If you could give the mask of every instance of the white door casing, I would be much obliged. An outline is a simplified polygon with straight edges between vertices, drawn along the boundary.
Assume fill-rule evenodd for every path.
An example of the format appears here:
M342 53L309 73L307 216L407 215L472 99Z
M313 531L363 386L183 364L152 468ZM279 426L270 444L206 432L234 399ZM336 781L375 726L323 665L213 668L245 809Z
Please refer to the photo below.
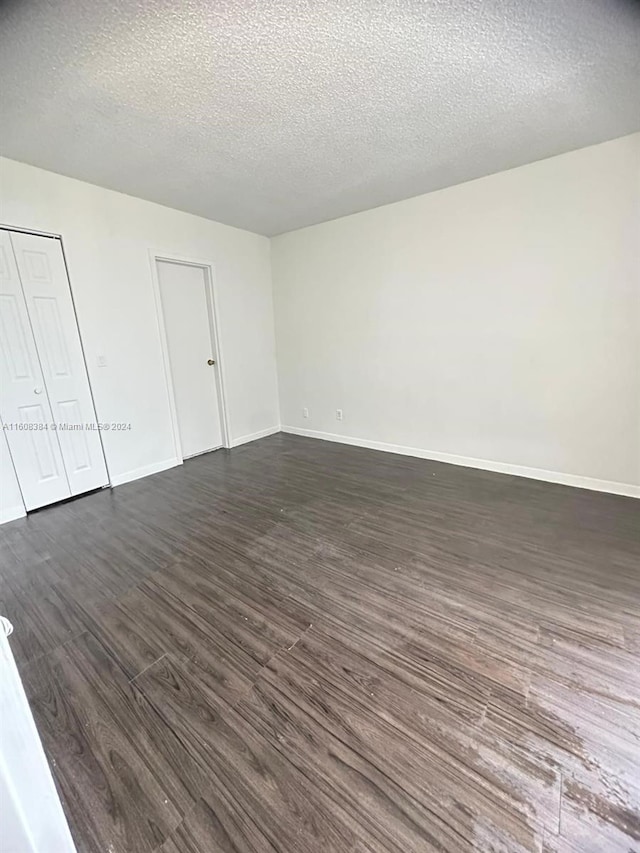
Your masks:
M71 294L61 243L57 239L29 234L12 232L11 239L48 395L71 493L77 495L108 484L108 476Z
M6 230L0 230L0 382L2 423L18 478L26 509L32 509L72 496L65 470L57 432L47 428L53 421L53 417L9 234Z
M162 317L164 328L182 459L223 446L221 410L216 378L217 364L210 365L208 361L216 361L213 333L211 325L213 313L205 267L157 258L156 269Z

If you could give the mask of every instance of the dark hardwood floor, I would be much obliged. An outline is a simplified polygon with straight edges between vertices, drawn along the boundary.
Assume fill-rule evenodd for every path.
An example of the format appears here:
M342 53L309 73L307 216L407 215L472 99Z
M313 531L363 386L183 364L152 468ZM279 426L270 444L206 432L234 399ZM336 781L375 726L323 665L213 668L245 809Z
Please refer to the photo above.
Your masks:
M409 853L413 851L539 851L567 853L640 850L640 502L624 498L279 434L240 448L199 457L174 470L51 508L0 528L1 610L16 626L11 642L80 853L269 853Z

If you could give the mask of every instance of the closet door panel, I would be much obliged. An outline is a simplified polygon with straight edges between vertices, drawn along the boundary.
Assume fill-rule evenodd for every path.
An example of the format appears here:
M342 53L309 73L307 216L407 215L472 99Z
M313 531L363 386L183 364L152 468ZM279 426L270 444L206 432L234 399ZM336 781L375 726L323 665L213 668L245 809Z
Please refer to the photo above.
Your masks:
M59 425L58 435L70 488L73 495L106 485L108 477L77 325L61 244L57 239L19 233L12 233L11 238L54 418Z
M57 433L51 426L53 418L40 365L22 289L8 232L0 230L0 414L26 508L32 509L70 497L71 491L66 475Z

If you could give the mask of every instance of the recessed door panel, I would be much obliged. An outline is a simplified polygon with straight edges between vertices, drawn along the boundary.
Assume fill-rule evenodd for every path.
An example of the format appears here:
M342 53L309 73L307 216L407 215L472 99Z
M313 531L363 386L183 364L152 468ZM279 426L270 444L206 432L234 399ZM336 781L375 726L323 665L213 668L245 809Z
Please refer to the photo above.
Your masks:
M61 244L56 239L14 232L11 237L29 315L55 422L58 428L59 442L72 495L107 485L108 477L80 340Z
M54 420L49 402L10 239L8 232L0 231L0 415L26 507L33 509L71 496L56 430L51 427Z
M36 463L35 470L36 479L39 484L60 477L62 473L58 464L59 456L54 450L52 439L52 434L44 407L38 404L23 406L19 407L20 423L25 428L23 431L31 444L34 459Z
M35 297L33 301L36 323L41 333L42 344L45 349L44 358L52 374L58 377L69 377L71 373L69 352L64 337L64 332L59 311L58 303L56 297Z
M19 303L17 294L3 292L0 296L0 323L1 343L6 361L6 368L13 381L28 380L34 377L34 372L30 365L29 351L26 338L27 332L21 314L24 309Z
M58 435L68 476L74 476L82 472L90 470L92 465L91 453L87 439L87 431L84 427L77 400L59 401L53 409L60 423L80 424L83 428L61 430Z

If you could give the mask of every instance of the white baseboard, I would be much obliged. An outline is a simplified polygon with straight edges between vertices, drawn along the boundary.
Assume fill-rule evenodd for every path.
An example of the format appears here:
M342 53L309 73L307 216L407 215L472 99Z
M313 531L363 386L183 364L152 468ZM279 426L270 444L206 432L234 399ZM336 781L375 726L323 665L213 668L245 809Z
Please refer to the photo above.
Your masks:
M170 459L111 477L111 486L115 487L171 468L182 464L182 460L176 457ZM258 432L233 439L230 446L233 448L246 443L280 432L280 426L277 425Z
M18 505L10 508L6 508L0 512L0 525L26 516L26 511L24 505Z
M234 448L243 444L262 438L275 434L281 431L280 424L254 433L242 436L231 440L230 447Z
M170 459L166 460L126 472L122 474L111 477L111 486L118 486L171 468L182 464L182 460L174 457Z
M281 429L282 432L392 453L507 474L538 480L636 498L640 498L640 486L613 481L602 480L588 477L505 463L398 445L341 435L283 425Z

